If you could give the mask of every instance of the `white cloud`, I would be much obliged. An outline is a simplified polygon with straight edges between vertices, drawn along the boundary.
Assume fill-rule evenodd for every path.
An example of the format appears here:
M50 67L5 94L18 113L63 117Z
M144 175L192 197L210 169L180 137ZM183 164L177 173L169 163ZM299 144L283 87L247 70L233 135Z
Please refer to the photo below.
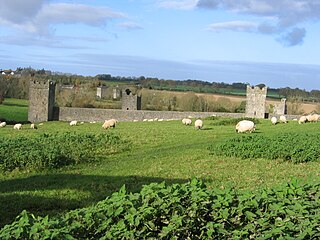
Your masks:
M280 39L283 39L282 43L286 46L292 46L301 44L306 34L306 29L299 26L307 22L316 21L320 20L320 0L199 0L197 3L197 8L204 9L219 10L223 10L245 15L249 15L257 17L261 17L261 21L257 29L259 33L270 34L276 34L285 35ZM252 31L252 28L248 27L248 31ZM239 31L236 27L233 29ZM268 19L273 19L270 21L266 20Z
M214 31L228 30L239 31L247 31L245 32L256 31L258 26L259 25L255 22L245 21L230 21L228 22L222 22L210 24L207 29L207 30Z
M75 24L79 23L95 27L104 26L108 20L119 18L126 18L125 14L117 12L105 7L96 7L80 4L58 3L50 3L44 0L32 0L28 1L12 0L1 0L2 5L0 9L0 24L31 33L36 33L40 35L48 35L51 31L51 26L54 24Z
M118 26L124 29L131 30L137 30L144 29L141 26L136 23L132 22L122 22L124 23L119 23Z
M179 9L184 10L193 9L196 7L198 0L179 0L171 1L163 0L159 0L157 4L158 6L159 7L164 8L175 9Z

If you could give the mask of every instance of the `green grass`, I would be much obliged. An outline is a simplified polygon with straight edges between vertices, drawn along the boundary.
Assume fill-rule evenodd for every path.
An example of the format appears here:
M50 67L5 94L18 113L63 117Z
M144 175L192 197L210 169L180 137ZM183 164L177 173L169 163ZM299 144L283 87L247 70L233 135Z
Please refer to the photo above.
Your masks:
M16 99L6 98L3 103L4 104L0 104L0 119L4 119L7 121L24 122L28 121L28 100L22 99Z
M221 121L221 119L204 120L204 130L196 130L191 126L185 126L179 121L151 122L120 122L115 129L102 130L101 123L91 124L87 123L71 128L67 122L46 122L35 131L26 127L20 131L14 131L11 126L0 128L0 135L6 137L26 136L31 137L46 133L66 132L85 133L100 133L106 131L111 131L132 142L131 150L100 158L97 162L65 167L54 171L30 172L13 171L6 173L0 173L0 226L10 222L24 209L36 214L44 215L48 214L53 215L77 208L91 205L105 198L125 184L129 191L136 192L140 190L142 185L154 182L183 183L194 177L201 179L211 188L220 188L233 187L239 189L246 189L255 190L265 187L269 188L287 183L294 177L306 182L315 182L320 180L320 164L315 162L296 164L274 160L258 159L242 159L231 157L227 158L210 155L209 146L223 141L236 135L234 125L215 125L215 121ZM271 125L270 120L261 120L254 134L272 136L285 132L303 133L308 132L320 132L320 123L299 125L297 122L291 121L287 124ZM20 104L22 109L16 112L26 112L26 107L22 100ZM12 108L18 108L18 101L14 100ZM4 104L0 109L9 106Z

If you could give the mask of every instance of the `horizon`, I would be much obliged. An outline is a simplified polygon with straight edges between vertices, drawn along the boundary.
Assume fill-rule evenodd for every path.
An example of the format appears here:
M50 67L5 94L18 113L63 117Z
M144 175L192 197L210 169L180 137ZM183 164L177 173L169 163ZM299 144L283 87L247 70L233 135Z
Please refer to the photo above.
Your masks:
M29 67L86 76L95 76L99 74L109 74L113 76L134 77L142 76L170 80L198 80L202 81L232 83L239 82L254 85L262 83L271 88L282 88L286 87L303 89L308 91L319 90L320 72L320 50L316 47L320 34L317 28L320 18L320 1L295 0L289 1L253 0L249 2L244 0L177 0L173 1L159 0L125 0L121 1L83 0L40 0L20 1L2 0L2 6L0 10L0 44L2 51L0 55L0 64L3 69L22 67Z

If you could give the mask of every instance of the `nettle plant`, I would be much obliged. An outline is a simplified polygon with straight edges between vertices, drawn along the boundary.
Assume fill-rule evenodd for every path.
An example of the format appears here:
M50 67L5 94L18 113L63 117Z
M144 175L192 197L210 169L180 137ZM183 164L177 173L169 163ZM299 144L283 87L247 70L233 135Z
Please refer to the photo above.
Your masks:
M310 161L319 162L320 150L319 146L320 138L320 134L308 133L301 133L297 134L293 133L282 133L282 134L270 136L258 135L243 135L232 138L220 143L210 146L209 149L213 155L232 157L238 157L244 159L253 158L262 158L274 160L278 159L295 163L310 162Z
M29 137L22 136L11 138L0 138L0 169L3 171L11 171L15 169L31 170L50 169L58 168L63 166L87 162L96 161L100 155L109 155L121 151L130 149L130 143L126 140L122 140L118 135L111 133L106 134L78 133L57 133L55 134L44 134L33 137L27 136Z
M264 189L255 192L245 191L239 191L232 189L208 189L205 184L195 178L190 183L167 185L163 183L154 183L144 186L139 193L127 193L124 185L118 192L90 207L71 211L58 217L37 217L25 211L20 214L13 223L2 228L0 234L0 239L147 239L281 239L320 239L320 183L303 185L294 180L284 186L272 189Z

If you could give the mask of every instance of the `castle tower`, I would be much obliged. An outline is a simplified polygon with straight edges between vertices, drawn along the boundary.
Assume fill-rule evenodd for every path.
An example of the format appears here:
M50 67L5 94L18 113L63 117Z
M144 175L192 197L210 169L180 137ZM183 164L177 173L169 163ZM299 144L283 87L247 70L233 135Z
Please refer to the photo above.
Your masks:
M130 89L126 89L126 90L122 92L122 110L141 110L141 96L135 95L133 95Z
M245 115L246 117L255 118L265 118L265 104L267 92L267 87L265 86L261 88L258 86L252 87L248 85L247 84L246 101L246 111Z
M98 86L97 89L96 97L101 99L106 98L108 91L108 87L106 86Z
M49 81L45 82L43 81L31 80L29 87L29 99L28 120L31 122L40 122L53 120L53 115L55 99L55 85L56 85L53 81Z

